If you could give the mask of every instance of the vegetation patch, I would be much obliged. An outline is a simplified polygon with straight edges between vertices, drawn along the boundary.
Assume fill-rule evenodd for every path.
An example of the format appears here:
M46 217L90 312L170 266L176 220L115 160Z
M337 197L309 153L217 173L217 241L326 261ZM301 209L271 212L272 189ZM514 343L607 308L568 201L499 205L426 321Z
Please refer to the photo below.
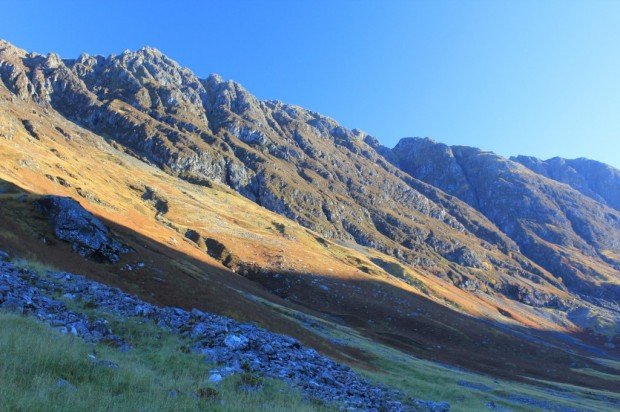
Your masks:
M209 367L199 356L183 353L178 349L184 344L180 338L158 330L154 325L142 324L132 320L125 322L116 321L112 324L116 332L136 345L134 349L124 352L99 344L88 344L78 338L58 333L32 319L0 312L0 393L1 409L32 411L37 410L90 411L119 410L196 411L200 410L229 411L253 410L262 411L314 411L327 409L305 401L297 393L279 381L261 378L261 385L250 391L238 389L242 378L233 376L225 380L216 388L206 385ZM118 370L91 361L93 357L118 365Z

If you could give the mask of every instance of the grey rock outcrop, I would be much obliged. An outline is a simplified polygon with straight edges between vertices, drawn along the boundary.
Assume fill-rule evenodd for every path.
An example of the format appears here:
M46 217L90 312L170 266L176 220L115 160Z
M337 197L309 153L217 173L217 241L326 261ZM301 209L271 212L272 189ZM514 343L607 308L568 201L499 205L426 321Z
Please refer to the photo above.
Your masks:
M510 159L522 164L538 174L568 185L585 195L597 201L620 211L620 170L603 163L585 158L567 159L556 157L544 161L535 157L525 156L517 156Z
M407 138L400 141L393 150L397 163L402 170L465 201L488 217L495 225L516 242L522 252L532 260L563 280L565 285L574 291L613 300L619 299L614 289L598 283L597 279L606 279L605 273L614 269L604 251L620 251L620 213L598 202L567 186L533 172L518 163L476 148L460 146L449 146L426 139Z
M129 252L129 248L119 241L113 238L109 229L104 223L82 207L78 202L70 198L55 196L46 196L36 201L35 206L49 221L53 227L55 236L59 239L70 243L74 251L83 256L100 262L115 263L119 261L122 254Z

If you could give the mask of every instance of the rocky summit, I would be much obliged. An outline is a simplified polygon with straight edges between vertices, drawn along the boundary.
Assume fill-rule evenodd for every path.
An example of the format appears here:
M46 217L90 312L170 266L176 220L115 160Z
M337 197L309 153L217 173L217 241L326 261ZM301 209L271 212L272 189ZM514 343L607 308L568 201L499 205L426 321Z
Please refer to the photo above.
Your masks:
M164 342L184 342L171 350L171 369L200 357L191 379L169 388L162 409L225 408L233 397L256 403L290 390L300 395L293 408L290 394L281 408L376 410L498 410L609 410L618 406L617 390L620 307L620 171L588 159L540 159L524 156L509 159L472 147L446 145L427 138L404 138L393 148L384 147L377 138L302 107L255 97L241 85L214 74L203 79L151 46L110 56L84 55L74 58L29 52L0 40L0 250L0 307L7 312L45 323L56 337L110 356L105 373L125 374L123 362L153 365L160 357L144 353L170 350ZM76 375L55 376L55 389L84 391ZM265 379L285 385L271 392Z
M572 183L567 186L557 182L567 183L568 179L549 179L555 172L536 174L535 162L526 162L524 158L515 159L529 166L525 168L518 163L475 148L465 147L451 147L426 139L402 139L393 150L398 165L405 171L463 200L484 214L500 229L518 244L523 254L560 278L567 287L579 293L604 298L610 301L617 301L620 297L615 280L619 268L618 261L607 255L606 251L616 250L620 244L620 214L605 201L597 203L590 194L594 189L586 190L587 184ZM610 167L590 162L608 181L591 177L592 186L602 193L608 193L613 205L618 171ZM565 164L584 164L579 159ZM587 166L582 169L585 175L589 175ZM550 170L558 170L551 165Z

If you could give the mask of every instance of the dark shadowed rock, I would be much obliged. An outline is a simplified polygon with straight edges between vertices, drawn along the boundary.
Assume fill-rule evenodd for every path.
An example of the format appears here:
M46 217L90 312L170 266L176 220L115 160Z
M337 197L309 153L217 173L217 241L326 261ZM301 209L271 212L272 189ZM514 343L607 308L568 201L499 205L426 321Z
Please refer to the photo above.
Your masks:
M0 304L0 309L9 312L17 313L21 314L24 310L24 304L23 300L17 298L12 296L10 296Z
M129 252L129 248L113 237L107 226L100 220L87 211L76 201L70 198L55 196L46 196L36 201L35 205L42 214L47 217L53 227L56 237L71 244L74 251L84 257L101 262L117 263L120 259L120 255Z
M40 140L40 136L35 127L33 123L29 120L23 120L22 123L27 132L34 138L38 140Z

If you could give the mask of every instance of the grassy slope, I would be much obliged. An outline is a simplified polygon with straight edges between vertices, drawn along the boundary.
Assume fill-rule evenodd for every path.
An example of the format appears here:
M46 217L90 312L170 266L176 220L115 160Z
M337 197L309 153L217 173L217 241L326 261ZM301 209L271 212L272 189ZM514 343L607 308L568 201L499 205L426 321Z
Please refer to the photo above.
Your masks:
M611 390L597 390L553 382L532 380L519 382L495 378L438 362L422 359L371 340L351 328L335 324L305 315L301 319L304 324L311 325L312 330L334 341L342 341L360 348L367 354L370 368L357 369L371 380L390 386L398 388L410 396L423 399L443 400L449 402L453 411L478 411L487 409L490 401L501 407L506 407L516 411L542 411L543 409L517 402L509 397L518 396L544 402L552 402L556 407L603 411L615 411L620 403L620 392ZM609 374L604 374L604 380L617 381L620 375L620 362L603 359L591 359L608 367ZM579 367L575 372L602 377L601 372ZM300 319L299 314L280 308L288 317ZM480 385L480 389L461 385Z
M564 330L557 320L551 321L532 309L501 299L496 301L467 293L440 279L405 268L403 276L413 279L413 287L389 275L370 261L376 257L390 262L394 259L363 248L356 250L328 242L328 247L316 239L317 235L284 218L264 210L223 187L204 188L182 182L115 150L97 138L66 122L60 124L73 135L73 141L67 141L44 119L13 107L18 113L0 112L0 121L15 123L16 119L32 117L44 137L39 142L32 139L16 124L17 133L13 140L0 140L0 178L14 183L34 194L54 193L76 197L87 208L105 219L116 222L115 228L136 251L134 256L147 262L148 271L122 272L118 266L92 265L74 256L68 246L60 243L50 247L36 240L40 233L52 238L45 223L38 220L27 204L18 203L19 194L1 194L0 221L0 245L71 271L116 285L156 303L200 308L258 323L272 330L293 335L324 353L351 364L379 372L379 379L407 381L413 396L457 402L462 393L472 393L469 389L455 387L454 380L439 379L425 393L425 382L434 381L428 374L423 378L413 373L413 369L422 368L419 359L407 355L392 363L386 346L366 340L349 339L345 345L334 344L326 337L280 314L279 310L318 315L311 309L326 301L318 288L312 286L307 274L330 286L330 300L343 300L343 293L374 283L385 286L381 291L391 294L394 290L425 298L412 301L430 310L435 308L427 302L451 306L477 317L548 330ZM196 229L203 235L218 239L244 260L282 272L301 274L302 285L297 289L309 293L284 302L259 287L233 274L182 236L186 228ZM416 332L411 327L389 326L392 332L431 341L437 337L426 337L429 332L444 331L456 349L469 342L460 338L463 330L474 333L450 317L451 313L443 311L432 317L432 330ZM155 219L155 209L129 186L151 186L168 200L170 211L161 219ZM408 310L400 302L387 300L386 308L395 312ZM420 354L439 361L451 348L437 352ZM383 295L364 294L370 289L360 289L359 296L373 296L369 303L379 302ZM507 319L498 314L497 306L511 311L514 319ZM64 186L47 178L45 174L62 177L70 186ZM340 314L336 304L324 308L330 314ZM352 312L365 319L364 306ZM79 196L78 189L90 196L91 201ZM270 302L270 307L255 302L262 300ZM517 349L516 343L505 350L509 352ZM306 307L294 304L292 300L305 303ZM515 362L519 362L519 352L515 352ZM349 295L344 300L357 298Z
M298 393L275 380L242 375L230 377L217 387L207 382L208 372L212 366L204 363L199 356L185 353L189 342L182 338L163 331L150 323L132 319L120 319L104 314L114 331L135 348L127 353L101 344L88 344L77 338L60 334L30 318L0 312L0 382L0 405L10 410L171 410L212 410L233 411L256 410L274 411L283 410L329 410L329 406L303 400ZM516 395L554 404L559 407L613 411L614 407L610 400L620 401L620 396L611 392L591 390L546 382L544 386L513 382L497 379L417 358L367 339L352 329L305 317L328 338L347 341L363 349L368 355L373 369L358 369L373 381L399 388L412 397L449 401L455 411L484 410L490 402L517 411L537 411L542 409L516 402L509 397ZM72 309L94 315L95 311L83 301L65 301ZM88 357L95 353L98 359L112 361L120 366L117 370L95 365ZM22 266L46 270L45 265L21 260ZM257 389L248 390L244 382L260 383ZM71 386L59 387L59 378L68 381ZM472 385L479 385L481 389L462 386L462 382ZM285 312L289 317L300 316L293 312ZM591 370L582 370L584 374L599 373ZM620 370L616 362L607 366Z
M550 330L569 330L568 326L551 321L531 308L500 297L496 301L464 291L432 274L409 268L405 268L405 277L413 280L409 285L389 275L370 260L376 258L394 260L375 251L360 252L349 248L333 247L329 250L316 240L317 235L286 219L262 208L226 188L217 186L207 188L189 184L172 177L110 147L99 138L59 118L31 114L31 106L15 104L0 112L0 123L8 124L18 131L12 141L0 140L0 179L8 180L35 194L55 193L74 197L91 211L153 240L211 264L218 264L182 237L186 229L196 230L203 236L211 237L223 243L245 262L273 270L301 274L315 274L327 279L342 280L379 280L414 293L429 292L429 297L443 304L448 304L475 316ZM168 202L169 212L155 220L156 210L141 198L142 194L139 190L146 186L151 187ZM42 138L38 142L20 129L19 118L32 118ZM72 140L68 141L55 128L57 124L72 135ZM513 318L505 318L497 310L498 305L512 314ZM57 181L58 176L66 182L64 186ZM532 283L526 279L519 279L525 283Z
M198 356L182 353L183 339L165 333L153 326L131 322L113 322L113 329L137 347L126 353L101 345L87 344L78 338L62 335L31 319L4 313L0 313L0 395L1 409L30 411L139 410L147 411L204 410L237 411L253 410L264 411L296 410L303 411L327 409L302 400L298 394L279 382L260 378L261 388L248 390L243 388L244 376L229 377L212 392L205 388L215 388L207 383L209 367ZM94 364L87 356L94 352L100 358L119 364L116 370ZM63 387L57 383L62 378L72 385ZM171 390L179 393L171 396Z
M282 217L268 211L222 187L207 188L195 186L171 177L102 143L100 139L66 122L59 124L73 135L73 140L67 141L53 126L61 120L46 124L45 120L34 117L43 140L36 141L22 131L11 141L0 140L0 178L13 182L31 193L40 194L50 193L66 195L79 199L86 208L141 235L211 265L220 265L182 237L186 229L197 230L200 234L219 240L245 262L280 272L315 275L329 281L346 281L351 280L378 281L415 294L427 293L428 297L442 304L457 308L474 316L549 330L568 330L568 326L550 320L531 308L500 297L496 300L466 292L439 278L410 268L405 268L404 277L409 284L389 275L378 266L372 263L372 259L395 260L375 251L365 249L361 252L332 244L327 248L316 239L317 235ZM152 206L141 198L142 194L133 188L151 187L168 201L169 212L157 220ZM0 121L16 123L16 119L31 116L25 108L11 107L11 112L0 112ZM51 181L47 176L64 178L66 186ZM502 317L497 306L512 314L512 318ZM79 193L86 194L91 200L80 197ZM12 126L19 129L19 123Z

